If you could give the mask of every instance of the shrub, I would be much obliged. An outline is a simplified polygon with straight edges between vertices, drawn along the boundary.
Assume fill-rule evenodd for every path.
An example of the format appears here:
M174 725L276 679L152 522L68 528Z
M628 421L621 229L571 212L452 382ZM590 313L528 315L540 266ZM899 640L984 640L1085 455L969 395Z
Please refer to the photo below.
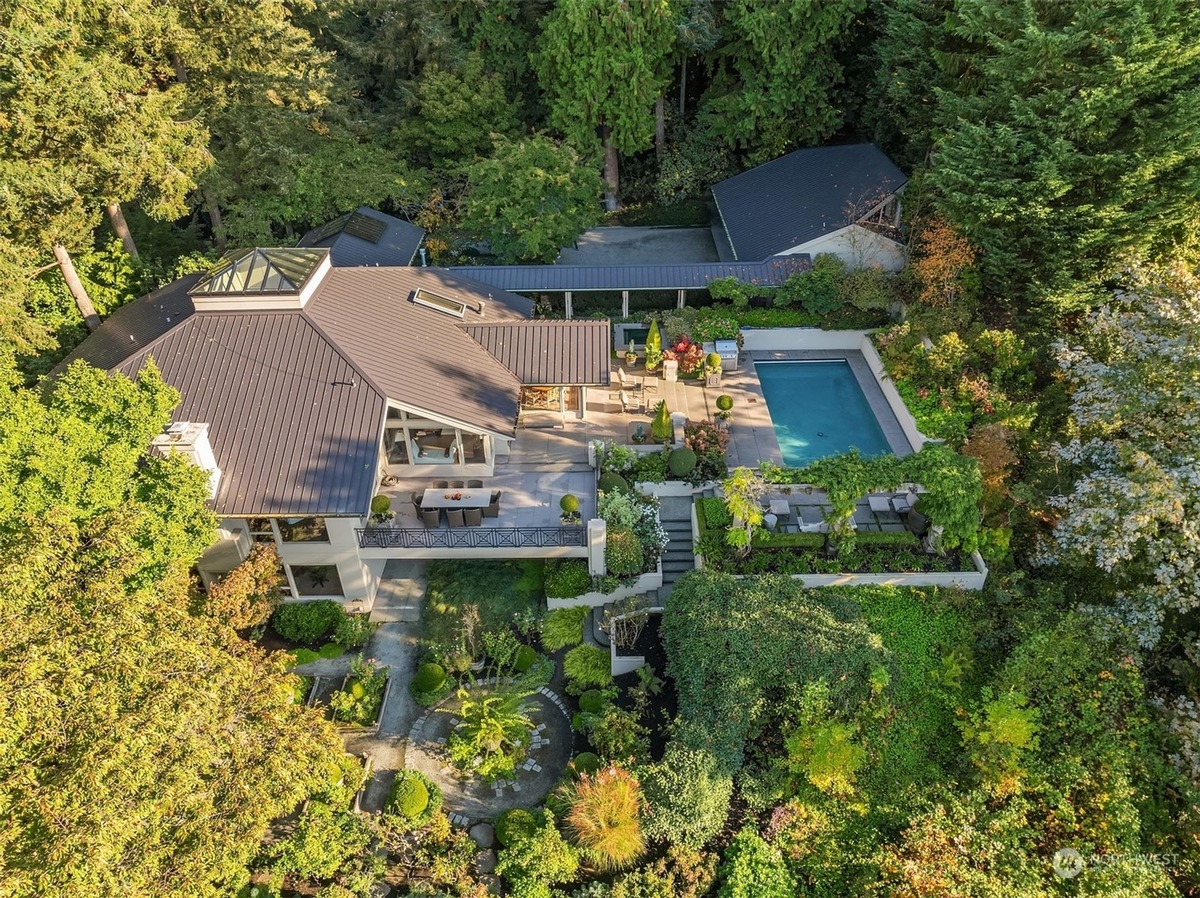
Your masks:
M525 838L533 834L538 826L536 817L534 813L523 808L513 808L502 812L495 822L495 836L501 846L510 846L520 839Z
M514 670L519 673L523 673L529 670L537 660L538 654L533 648L527 645L521 645L517 650L514 658L513 665Z
M385 811L403 818L409 828L415 829L428 823L441 809L443 798L442 790L427 776L418 770L406 769L397 773Z
M589 591L591 586L591 580L586 561L579 559L555 559L546 562L544 585L547 598L573 598Z
M337 625L334 636L334 641L339 645L345 648L358 648L364 645L374 633L376 625L372 624L367 615L346 615Z
M584 774L589 774L597 772L602 766L602 762L598 755L591 752L582 752L575 757L571 762L571 767L574 774L577 777Z
M662 361L662 341L657 319L651 319L645 343L645 363L647 371L654 371Z
M730 395L722 394L716 398L716 406L719 411L726 412L730 411L732 409L734 402L733 398Z
M732 522L732 517L724 500L716 497L706 497L698 500L703 517L704 528L717 530L729 527Z
M644 555L641 543L631 530L615 529L607 533L605 556L606 566L609 573L618 577L634 576L641 573L644 565Z
M668 467L672 475L678 478L683 478L695 468L697 460L697 454L687 447L674 449L668 456Z
M340 604L331 600L319 600L315 601L286 603L276 610L272 618L272 625L278 635L289 642L305 644L315 644L320 642L333 632L346 615Z
M613 472L606 472L601 475L598 484L599 491L605 493L614 492L631 493L631 488L627 480L620 475Z
M718 892L718 898L792 898L796 893L796 884L779 851L762 839L752 828L742 830L734 839L725 853L725 860L720 869L721 886Z
M567 653L564 659L564 673L575 687L585 689L610 686L612 682L611 667L609 653L596 646L588 645L578 645Z
M659 483L665 482L668 468L668 453L664 451L645 454L640 457L634 467L632 478L637 482Z
M571 786L570 809L565 820L577 843L589 859L600 869L615 870L628 866L642 854L645 848L639 816L641 800L640 786L632 774L620 767L611 766L592 774L584 774Z
M580 865L575 849L564 840L554 822L553 815L545 811L537 817L533 830L526 835L518 836L500 851L495 871L509 881L507 894L513 898L551 898L550 886L574 879Z
M589 740L601 756L612 759L638 759L646 756L649 750L648 731L635 714L613 705L593 721L589 733Z
M441 689L446 680L446 671L441 665L434 662L429 662L420 666L412 682L413 691L423 693L432 693Z
M317 651L317 658L329 660L341 657L344 653L346 647L336 643L331 642L324 645Z
M573 646L577 646L583 641L583 624L589 610L586 606L553 610L546 615L541 624L541 636L543 647L550 652Z
M447 741L447 748L451 759L460 771L472 773L489 780L510 776L526 754L533 723L523 709L524 700L532 689L511 688L472 693L459 689L460 705L453 713L461 719L452 731ZM451 713L449 709L442 709L444 713Z
M606 702L606 698L603 692L599 690L592 689L584 692L579 699L579 704L581 711L593 714L600 713Z
M560 508L563 513L570 515L579 511L580 507L580 502L577 496L570 494L565 494L560 500Z
M650 766L641 774L647 810L644 826L649 837L695 848L702 846L721 830L728 814L732 788L732 778L719 770L710 754L671 743L661 762Z
M345 688L332 694L329 702L335 722L360 726L369 726L374 722L380 710L387 681L387 669L379 667L372 661L366 661L360 655L351 661L349 678Z
M666 444L673 438L673 426L668 408L665 400L660 400L656 407L654 416L651 423L651 435L656 442Z
M391 498L385 495L375 495L371 501L370 510L373 515L382 516L388 514L391 509Z

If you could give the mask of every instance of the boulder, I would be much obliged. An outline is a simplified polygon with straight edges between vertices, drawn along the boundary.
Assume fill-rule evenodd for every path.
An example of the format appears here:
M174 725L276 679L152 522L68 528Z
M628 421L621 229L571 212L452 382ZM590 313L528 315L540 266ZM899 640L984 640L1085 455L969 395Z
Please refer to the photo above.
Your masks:
M470 828L469 833L470 838L482 849L489 849L494 845L495 841L494 825L484 822L475 825Z

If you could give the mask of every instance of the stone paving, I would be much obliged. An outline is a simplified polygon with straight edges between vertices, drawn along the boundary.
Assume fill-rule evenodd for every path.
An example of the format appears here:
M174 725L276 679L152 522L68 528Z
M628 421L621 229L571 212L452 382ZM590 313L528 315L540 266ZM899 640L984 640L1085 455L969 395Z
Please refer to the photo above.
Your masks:
M529 755L518 768L515 777L488 783L479 778L465 777L450 765L445 748L450 733L459 722L452 712L459 702L457 697L448 698L416 720L407 734L409 746L405 758L406 766L422 771L443 789L444 807L452 824L463 828L482 820L493 820L502 811L515 807L531 808L540 804L558 782L570 761L573 739L568 710L561 697L544 686L529 696L530 716L538 721L533 731ZM481 680L475 688L491 688L504 683L495 678Z

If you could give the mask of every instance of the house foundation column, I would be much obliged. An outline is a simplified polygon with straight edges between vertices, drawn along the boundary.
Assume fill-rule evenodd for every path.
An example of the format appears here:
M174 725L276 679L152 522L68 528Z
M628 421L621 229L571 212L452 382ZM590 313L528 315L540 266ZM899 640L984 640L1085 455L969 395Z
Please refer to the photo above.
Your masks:
M622 290L622 309L621 314L623 318L629 317L629 290Z
M588 565L589 573L593 576L604 576L606 572L605 554L606 540L606 522L598 517L588 520L587 530Z

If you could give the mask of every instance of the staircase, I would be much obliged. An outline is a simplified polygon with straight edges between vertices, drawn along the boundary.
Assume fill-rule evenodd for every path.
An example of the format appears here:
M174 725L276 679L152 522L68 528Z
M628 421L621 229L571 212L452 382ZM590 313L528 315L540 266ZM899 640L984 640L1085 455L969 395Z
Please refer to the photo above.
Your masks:
M691 517L691 498L664 498L660 504L660 519L669 539L662 558L663 574L663 585L658 594L660 603L669 595L675 581L685 573L694 569L695 559L692 540Z

